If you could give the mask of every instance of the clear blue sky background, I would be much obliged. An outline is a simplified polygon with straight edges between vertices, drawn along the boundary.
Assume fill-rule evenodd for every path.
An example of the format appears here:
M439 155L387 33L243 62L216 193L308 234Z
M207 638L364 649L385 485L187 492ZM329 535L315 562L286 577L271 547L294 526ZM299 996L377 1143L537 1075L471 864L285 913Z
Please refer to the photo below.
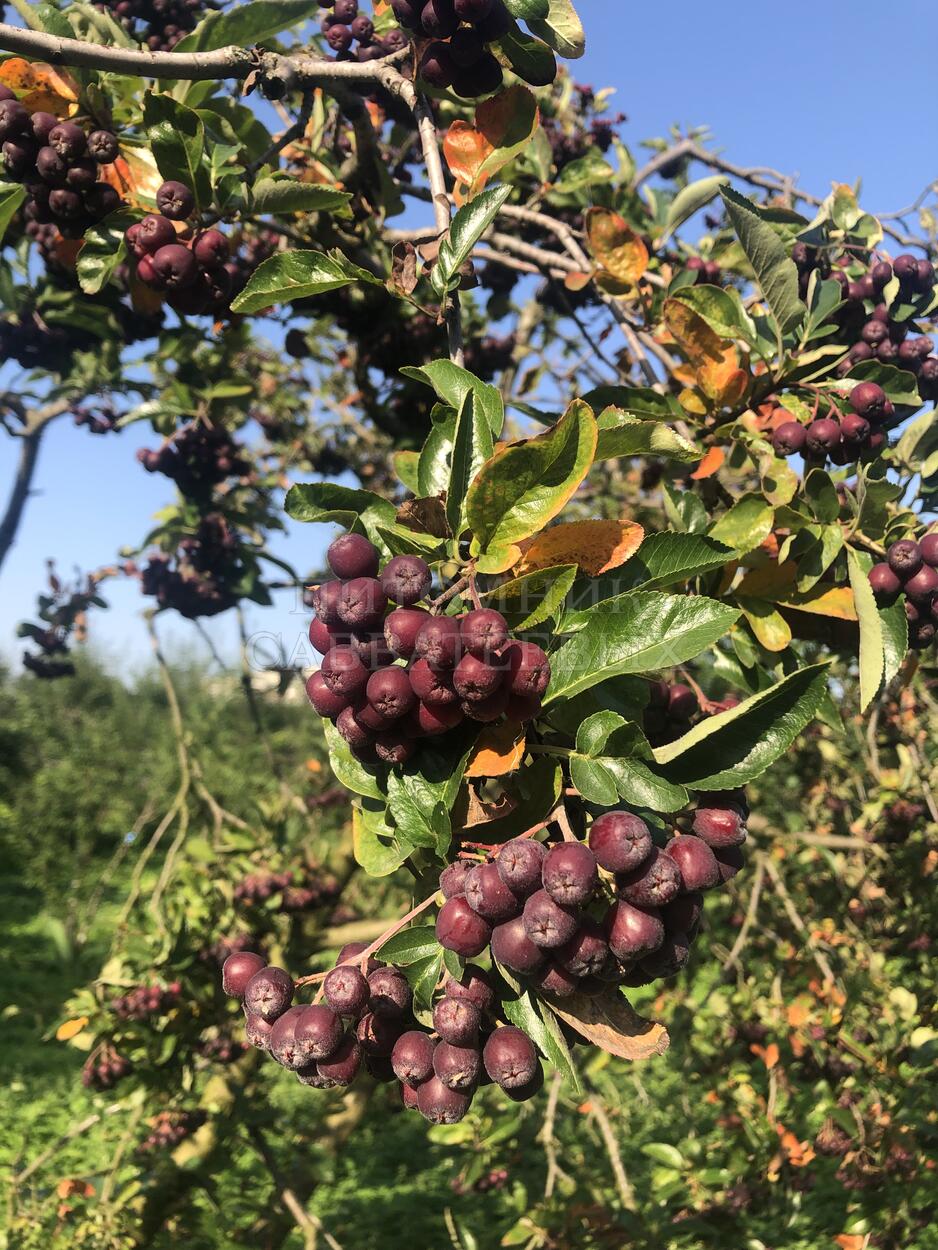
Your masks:
M612 106L628 115L622 134L641 161L641 139L666 134L670 125L708 125L727 158L742 165L767 165L798 175L803 186L824 195L833 181L863 180L863 204L875 213L907 205L930 179L938 178L938 152L933 133L938 11L933 0L909 0L898 15L889 6L831 0L822 3L794 0L783 7L742 0L635 5L613 0L577 0L590 40L586 57L573 68L580 81L617 88ZM90 568L111 560L119 543L139 541L171 489L166 479L145 474L134 459L135 448L155 443L140 425L117 437L96 437L62 422L49 431L18 542L0 575L0 657L18 659L15 623L30 614L44 579L43 559L54 555L63 574L74 566ZM115 669L129 673L146 662L147 646L139 613L143 602L135 584L114 583L106 589L113 610L92 617L92 638ZM251 628L280 636L288 652L303 638L303 618L288 594L272 609L250 611ZM324 529L296 526L274 548L302 570L314 565L323 548ZM160 623L169 648L205 650L193 627L174 616ZM234 653L234 614L228 612L210 626L223 654ZM0 499L5 503L16 451L6 438L0 444Z

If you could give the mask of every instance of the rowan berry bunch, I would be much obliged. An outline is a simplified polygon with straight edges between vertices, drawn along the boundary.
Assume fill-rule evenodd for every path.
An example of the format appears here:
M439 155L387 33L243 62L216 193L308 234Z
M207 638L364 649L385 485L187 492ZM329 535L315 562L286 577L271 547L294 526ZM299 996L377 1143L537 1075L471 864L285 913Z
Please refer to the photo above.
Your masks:
M222 966L231 954L247 952L257 953L261 948L255 935L250 933L239 933L231 936L218 938L210 945L201 949L198 953L199 960L204 963Z
M861 382L851 390L846 411L841 411L833 402L828 415L814 418L807 426L792 417L777 424L772 435L773 448L779 456L803 455L807 464L821 466L828 459L838 466L876 457L889 445L886 429L895 415L895 409L880 386L873 382Z
M336 579L315 587L312 596L316 614L309 627L310 642L323 656L321 668L307 680L307 693L318 714L331 720L355 755L366 763L401 765L413 755L418 740L444 733L465 721L490 724L504 717L521 723L536 717L551 674L547 655L536 644L511 640L505 618L496 611L480 608L455 616L442 615L420 605L430 591L432 576L428 564L418 556L402 555L391 558L382 568L378 549L364 536L350 532L333 541L326 558Z
M210 0L95 0L95 7L104 12L109 12L120 25L139 42L154 52L171 51L181 39L194 28L205 12L221 7Z
M308 866L298 872L288 871L278 873L262 872L249 874L234 886L233 896L236 900L248 906L259 906L280 894L279 910L286 913L300 912L310 910L335 900L341 892L339 883L335 877L314 866Z
M39 596L38 616L41 623L23 622L18 626L18 636L29 640L37 650L23 652L23 666L39 678L48 680L75 675L74 663L68 658L71 640L83 641L86 633L86 618L89 608L108 606L98 593L98 585L112 570L102 570L78 579L71 587L61 581L51 560L47 566L48 593Z
M233 1038L225 1036L217 1036L202 1040L198 1046L198 1052L206 1059L219 1064L226 1065L236 1062L247 1053L247 1047L241 1042Z
M149 1153L172 1150L193 1133L206 1121L205 1113L199 1110L185 1110L183 1111L165 1111L158 1114L151 1122L150 1130L146 1138L140 1143L138 1150L142 1153Z
M160 608L172 608L188 619L215 615L233 606L241 598L245 572L240 537L222 514L210 512L200 520L195 535L182 539L173 555L157 554L150 557L140 577L143 594L155 596Z
M22 212L27 223L42 226L54 225L64 238L81 239L88 229L121 206L121 196L108 182L99 181L100 167L114 162L118 155L118 140L111 131L102 129L87 130L79 122L60 119L51 113L37 110L31 112L7 86L0 85L0 153L6 178L24 185L27 195Z
M904 607L909 626L909 647L914 650L923 650L934 642L938 623L938 532L929 532L918 541L911 539L901 539L891 544L886 554L886 560L873 566L869 573L869 581L880 606L890 606L904 594Z
M139 449L137 458L147 472L163 474L172 480L182 494L191 499L203 499L210 496L216 486L233 476L242 476L250 472L250 464L241 453L242 449L223 426L209 426L200 421L185 425L169 437L159 449Z
M111 1089L121 1080L128 1076L133 1069L130 1061L120 1055L110 1045L105 1045L91 1054L82 1067L81 1081L84 1087L102 1091Z
M512 18L501 0L392 0L392 9L401 26L419 41L431 41L423 48L419 65L420 77L430 86L442 90L451 89L462 98L473 98L490 94L499 89L503 81L502 68L488 46L503 38L512 28Z
M163 1015L178 1005L182 992L182 985L177 981L167 986L152 985L135 987L127 993L111 1000L111 1009L120 1020L140 1020Z
M326 43L335 54L337 60L372 61L402 50L407 45L407 36L397 27L390 28L378 36L373 20L361 11L357 0L326 0L323 6L327 11L321 21L321 27Z

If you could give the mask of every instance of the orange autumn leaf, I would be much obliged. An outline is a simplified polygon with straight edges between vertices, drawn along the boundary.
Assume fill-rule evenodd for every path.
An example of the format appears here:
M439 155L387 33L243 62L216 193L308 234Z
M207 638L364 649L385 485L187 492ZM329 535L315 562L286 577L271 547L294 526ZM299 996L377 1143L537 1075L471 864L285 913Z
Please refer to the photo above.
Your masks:
M45 111L62 118L71 117L78 109L79 85L69 74L41 63L32 63L22 58L14 57L0 64L0 82L15 92L25 107L32 112Z
M720 338L696 312L680 300L667 299L664 306L664 321L669 331L688 359L694 371L694 382L716 406L731 406L737 404L745 395L749 382L749 372L741 366L741 357L735 345Z
M564 277L563 282L565 289L574 292L578 292L584 289L592 280L594 274L590 273L572 271L566 273Z
M460 119L453 122L444 138L443 149L447 163L456 180L454 192L457 204L462 204L483 188L489 179L509 162L529 143L539 124L539 110L533 93L520 83L477 105L472 125Z
M802 997L789 1004L786 1010L787 1021L791 1027L798 1028L804 1025L810 1017L810 1004L806 1002Z
M62 1041L67 1041L74 1037L82 1031L89 1022L89 1017L83 1016L63 1022L58 1028L55 1035L57 1040Z
M590 250L608 276L627 288L635 285L646 270L649 258L647 247L639 236L620 215L607 208L590 208L585 215L587 234Z
M867 1235L853 1234L839 1234L834 1237L834 1242L844 1250L863 1250L868 1241Z
M644 537L643 527L634 521L593 521L572 522L558 525L542 532L527 549L515 572L521 574L558 565L575 564L589 576L594 577L620 566L637 551Z
M64 1178L56 1184L56 1193L58 1197L63 1198L79 1195L90 1198L95 1192L94 1187L89 1183L79 1178Z
M485 729L480 736L469 758L464 775L469 778L502 776L516 770L524 756L526 744L525 732L515 724L507 723Z
M752 1044L750 1048L752 1052L762 1059L767 1069L770 1070L776 1066L779 1060L779 1049L776 1043L770 1043L769 1046L764 1048L757 1044Z
M101 178L119 192L124 200L133 206L151 208L158 188L163 180L152 153L143 148L126 148L113 164L101 166Z
M695 480L701 480L713 476L723 465L725 461L725 453L721 447L712 446L695 469L690 473L690 477Z

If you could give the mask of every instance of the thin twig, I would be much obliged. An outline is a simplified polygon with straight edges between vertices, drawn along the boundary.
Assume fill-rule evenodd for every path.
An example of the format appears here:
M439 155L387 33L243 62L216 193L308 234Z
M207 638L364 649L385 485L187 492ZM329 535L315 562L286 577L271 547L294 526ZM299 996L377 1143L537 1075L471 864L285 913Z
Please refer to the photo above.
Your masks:
M755 874L748 904L744 919L732 948L723 964L724 970L728 970L738 962L738 958L745 945L749 932L755 920L765 877L765 853L759 853L755 861Z
M597 1097L590 1097L590 1111L597 1124L603 1139L610 1161L621 1203L626 1210L634 1211L638 1209L634 1191L627 1177L617 1143L608 1116L602 1103Z
M801 933L825 979L833 982L836 978L824 953L818 949L817 941L798 912L785 885L778 867L771 859L767 857L766 862L767 870L780 897L787 914L793 926Z
M100 1112L90 1115L67 1129L19 1173L12 1177L12 1184L17 1186L23 1183L61 1150L69 1142L88 1131L103 1119L128 1109L128 1103L118 1102L109 1105Z

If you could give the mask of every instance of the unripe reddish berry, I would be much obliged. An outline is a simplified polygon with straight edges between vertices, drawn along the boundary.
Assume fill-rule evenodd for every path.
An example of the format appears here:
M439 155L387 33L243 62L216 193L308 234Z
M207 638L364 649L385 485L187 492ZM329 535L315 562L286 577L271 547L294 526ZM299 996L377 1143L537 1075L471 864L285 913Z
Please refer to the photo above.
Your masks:
M703 891L716 887L720 882L718 866L713 851L709 845L697 836L691 834L676 837L670 840L663 852L672 858L679 868L682 881L682 889L686 891Z
M869 421L857 414L849 411L840 419L840 425L842 440L847 447L855 449L866 445L869 441L871 430Z
M694 813L692 824L692 831L713 849L737 846L747 840L744 816L735 805L719 805L714 803L710 806L700 806Z
M805 447L807 439L807 432L805 427L797 421L788 421L779 426L772 434L772 442L773 448L778 455L786 457L792 455L801 453Z
M810 423L806 432L806 446L808 451L816 455L827 455L839 447L841 439L840 427L837 422L829 418L820 418Z
M612 873L627 872L638 866L650 855L653 844L648 825L637 816L627 811L607 811L595 819L589 832L588 845L600 867Z
M223 967L222 978L222 987L225 994L239 998L243 997L248 983L254 975L266 966L266 961L258 954L248 951L243 951L232 954L227 958Z
M480 954L489 943L492 933L490 925L474 911L463 896L454 896L445 903L439 912L436 923L436 936L441 946L452 951L461 956L470 958Z
M465 894L466 883L469 875L475 865L470 860L458 860L448 865L440 874L439 883L440 889L446 899Z
M332 690L327 684L321 672L315 672L306 681L306 692L311 704L319 715L332 720L336 720L340 714L350 706L348 698Z

